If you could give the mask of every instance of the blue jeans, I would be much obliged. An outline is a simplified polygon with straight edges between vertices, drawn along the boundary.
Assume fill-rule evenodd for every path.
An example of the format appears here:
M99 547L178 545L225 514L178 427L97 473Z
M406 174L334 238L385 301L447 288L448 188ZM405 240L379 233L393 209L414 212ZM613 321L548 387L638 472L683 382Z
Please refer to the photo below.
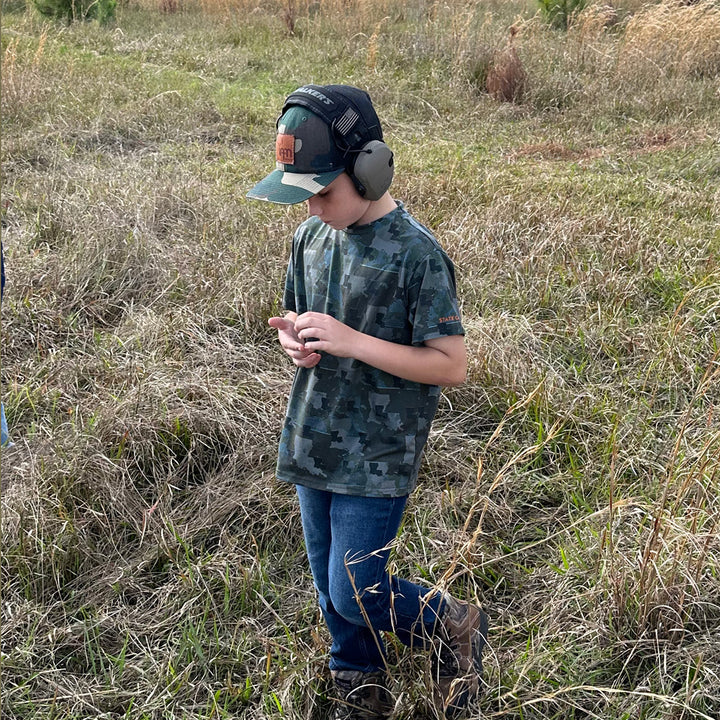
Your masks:
M0 431L1 435L0 440L0 445L2 446L11 445L9 435L7 422L4 409L4 405L0 401Z
M408 497L378 498L343 495L297 485L307 553L322 612L332 637L330 669L369 672L385 667L385 647L380 631L391 631L406 645L423 645L436 624L441 605L441 593L388 574L386 567L390 550L389 546L397 534Z

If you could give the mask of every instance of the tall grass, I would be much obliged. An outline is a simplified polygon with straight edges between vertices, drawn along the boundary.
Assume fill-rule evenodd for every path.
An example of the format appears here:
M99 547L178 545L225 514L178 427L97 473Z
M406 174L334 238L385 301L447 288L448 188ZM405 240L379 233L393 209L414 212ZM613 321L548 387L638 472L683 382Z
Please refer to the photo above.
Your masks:
M2 394L16 447L2 452L2 717L27 719L326 718L328 711L327 634L315 603L293 491L273 479L276 442L293 373L265 321L279 310L289 238L305 211L246 202L243 193L272 166L274 121L285 94L305 81L356 83L371 91L399 167L392 193L433 230L455 261L471 366L466 385L445 391L422 471L391 560L396 571L483 603L492 619L484 697L473 717L513 718L706 719L720 715L718 475L720 454L718 329L720 323L717 3L591 4L562 32L547 25L531 3L374 0L204 3L121 3L115 26L51 24L20 6L2 5L2 234L8 277L2 313ZM439 718L442 712L427 694L428 660L390 641L390 667L398 719ZM486 79L512 42L525 75L524 92L503 103L486 93Z

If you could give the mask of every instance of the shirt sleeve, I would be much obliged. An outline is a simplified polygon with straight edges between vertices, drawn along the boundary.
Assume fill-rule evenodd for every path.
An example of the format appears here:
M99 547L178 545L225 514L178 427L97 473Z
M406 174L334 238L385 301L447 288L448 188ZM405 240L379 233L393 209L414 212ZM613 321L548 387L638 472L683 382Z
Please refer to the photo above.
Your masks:
M454 268L449 258L443 253L435 253L429 255L418 265L408 292L408 318L412 328L412 345L418 345L428 340L444 336L465 334L461 321L459 306L457 298Z
M296 243L294 238L287 269L283 297L283 306L287 312L297 312L295 286L295 261Z

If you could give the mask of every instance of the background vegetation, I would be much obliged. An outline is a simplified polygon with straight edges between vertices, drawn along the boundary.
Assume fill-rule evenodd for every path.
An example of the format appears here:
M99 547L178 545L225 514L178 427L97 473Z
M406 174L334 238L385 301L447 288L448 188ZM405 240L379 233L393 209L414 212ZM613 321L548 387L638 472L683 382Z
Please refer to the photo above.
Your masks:
M551 26L533 3L471 0L158 0L120 2L113 23L50 23L17 0L4 0L2 24L2 208L8 282L2 313L2 393L16 447L2 456L2 716L27 719L325 718L327 711L327 635L316 608L293 491L273 479L276 442L292 372L265 320L278 309L290 235L306 211L247 202L243 193L272 167L275 117L285 95L304 82L348 82L370 90L399 166L393 194L434 231L457 265L471 362L466 385L446 392L393 560L398 571L483 603L493 620L484 694L475 718L705 720L720 716L720 372L719 347L720 9L715 1L593 4L570 16L567 31ZM427 661L392 644L391 671L400 719L441 717L426 692Z

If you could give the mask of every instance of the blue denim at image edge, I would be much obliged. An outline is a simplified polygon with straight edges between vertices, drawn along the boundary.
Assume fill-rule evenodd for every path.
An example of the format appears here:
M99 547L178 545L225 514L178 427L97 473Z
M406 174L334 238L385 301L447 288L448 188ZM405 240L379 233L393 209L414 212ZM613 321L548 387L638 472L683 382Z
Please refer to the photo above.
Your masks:
M4 409L4 405L0 404L0 412L1 430L1 434L0 445L4 446L9 443L9 438L8 427L7 423Z
M330 670L355 670L369 672L385 666L385 647L380 631L391 631L407 646L423 647L425 633L421 632L420 620L431 633L441 608L441 594L430 589L388 574L387 565L390 543L396 538L408 496L392 498L365 497L339 494L296 485L300 506L307 553L321 609L332 638Z
M13 445L9 441L9 432L4 409L4 405L0 401L0 421L1 429L0 446ZM1 275L0 290L0 305L2 302L2 298L4 294L5 279L4 262L4 252L0 242L0 271Z

